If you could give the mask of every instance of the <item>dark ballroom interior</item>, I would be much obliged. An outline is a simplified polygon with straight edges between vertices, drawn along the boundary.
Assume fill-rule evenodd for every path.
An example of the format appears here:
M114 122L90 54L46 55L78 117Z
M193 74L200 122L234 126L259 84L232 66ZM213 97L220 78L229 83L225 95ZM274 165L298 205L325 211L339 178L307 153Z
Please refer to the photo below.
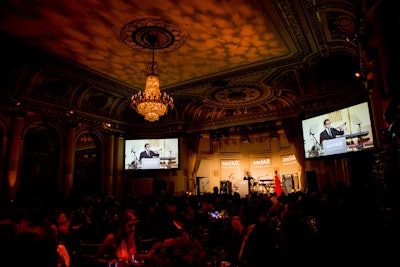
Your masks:
M400 2L387 0L221 0L79 1L75 0L41 1L3 0L0 4L1 65L0 94L0 214L2 245L12 244L0 257L8 259L19 245L16 231L45 218L57 225L56 213L65 212L77 245L67 247L68 261L58 267L101 266L264 266L268 263L322 265L349 263L391 262L399 251L400 225L400 137L399 51L397 37L400 30ZM135 255L139 260L99 262L96 254L107 235L127 208L135 210L137 218ZM177 247L180 242L168 243L169 238L183 237L192 262L162 255L159 245ZM239 248L231 248L232 219L237 216L243 226ZM270 222L272 244L260 232L259 239L250 236L264 220ZM322 142L322 135L329 122L339 135ZM141 156L147 144L155 151L153 156ZM167 226L169 219L180 231L175 236ZM279 212L272 209L278 201ZM292 227L295 213L297 225ZM39 252L31 254L39 259Z

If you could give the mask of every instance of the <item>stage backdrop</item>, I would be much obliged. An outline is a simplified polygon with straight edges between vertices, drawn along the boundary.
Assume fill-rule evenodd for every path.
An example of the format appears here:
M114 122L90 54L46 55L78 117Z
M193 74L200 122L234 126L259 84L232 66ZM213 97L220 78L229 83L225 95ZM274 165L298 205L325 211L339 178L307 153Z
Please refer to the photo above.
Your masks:
M241 170L241 161L237 159L233 159L229 160L230 159L225 159L220 161L221 179L221 181L230 181L232 184L233 188L235 188L238 186L238 182L242 180L243 180L244 175L242 175Z
M250 159L250 175L255 179L258 181L263 180L272 180L273 178L273 171L271 167L271 158L268 157L264 158Z
M285 155L281 156L281 174L295 174L298 170L298 164L296 158L294 154L289 154L291 155Z

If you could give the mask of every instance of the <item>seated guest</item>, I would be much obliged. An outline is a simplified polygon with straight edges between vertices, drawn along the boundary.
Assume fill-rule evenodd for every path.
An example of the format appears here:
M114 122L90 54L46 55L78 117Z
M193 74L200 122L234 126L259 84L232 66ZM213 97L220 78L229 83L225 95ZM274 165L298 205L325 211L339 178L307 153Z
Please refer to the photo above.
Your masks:
M102 244L97 252L96 257L97 262L102 263L117 262L117 261L128 264L134 264L134 257L137 252L135 230L136 229L137 217L135 213L132 209L125 209L119 216L116 226L115 232L109 233L105 238Z
M78 249L80 244L79 231L72 228L70 219L68 215L65 211L59 210L55 210L53 216L53 222L54 230L56 234L57 240L59 244L58 249L60 255L63 256L64 262L64 266L69 267L70 265L74 267Z
M57 243L57 247L58 261L57 267L70 267L71 265L71 259L70 254L64 244L58 240L58 237L59 233L56 225L52 224L51 226L53 230Z
M273 217L279 218L280 215L283 209L283 203L279 200L283 198L279 198L275 192L271 194L270 193L270 198L272 205L269 211L270 216Z
M41 224L31 225L15 233L15 237L12 244L10 244L12 253L3 259L4 266L30 266L53 267L58 266L57 240L53 230L50 224L42 223Z
M163 225L163 230L161 234L161 239L165 239L179 237L183 237L189 239L189 232L186 226L187 226L185 216L184 217L185 212L183 208L184 204L176 205L178 204L169 204L166 208L166 213L167 217L165 218L165 222Z
M269 264L275 265L280 263L280 255L278 249L279 241L279 237L275 232L274 224L272 223L268 214L271 207L271 202L268 200L262 200L260 204L255 207L251 212L251 217L249 220L245 230L241 248L239 255L240 267L261 267L266 266L266 258Z

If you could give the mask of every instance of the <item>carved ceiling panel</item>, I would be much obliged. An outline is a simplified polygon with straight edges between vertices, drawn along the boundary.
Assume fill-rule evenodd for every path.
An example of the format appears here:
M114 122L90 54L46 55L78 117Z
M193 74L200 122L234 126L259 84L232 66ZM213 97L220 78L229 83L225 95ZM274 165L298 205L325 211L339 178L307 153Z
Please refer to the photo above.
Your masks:
M54 114L63 114L73 109L79 118L90 123L113 122L116 130L130 132L137 135L149 134L149 128L153 134L172 133L176 131L190 132L212 130L232 125L237 126L301 116L301 112L317 112L324 109L332 109L361 97L365 97L365 92L353 75L358 69L360 57L359 8L350 1L299 0L295 1L267 0L199 1L195 0L109 1L48 0L32 1L23 5L13 0L4 0L0 5L0 33L5 41L1 45L4 56L1 94L7 98L20 98L27 102L35 100L28 106L40 114L39 102L50 106L55 110ZM144 90L146 75L146 67L152 56L149 48L148 31L157 32L162 37L160 43L156 43L155 58L160 65L161 89L174 98L175 108L155 123L148 122L130 108L131 95ZM0 105L9 105L6 100Z

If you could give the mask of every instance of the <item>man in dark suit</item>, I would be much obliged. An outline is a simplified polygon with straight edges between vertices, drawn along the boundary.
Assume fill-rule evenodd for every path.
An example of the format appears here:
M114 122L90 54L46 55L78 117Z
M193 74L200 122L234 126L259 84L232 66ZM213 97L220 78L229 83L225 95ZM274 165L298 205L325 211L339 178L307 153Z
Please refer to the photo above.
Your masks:
M143 158L149 158L158 157L159 155L159 154L151 150L150 149L150 144L148 143L147 142L144 146L145 150L140 153L139 161L140 160Z
M243 180L247 180L248 182L248 188L250 194L251 190L252 180L254 179L250 174L249 172L246 172L246 177L245 175Z
M333 128L331 127L331 123L329 119L325 119L324 121L324 125L325 129L320 133L320 142L321 146L324 140L335 139L337 135L344 135L343 126L339 126L338 128Z

